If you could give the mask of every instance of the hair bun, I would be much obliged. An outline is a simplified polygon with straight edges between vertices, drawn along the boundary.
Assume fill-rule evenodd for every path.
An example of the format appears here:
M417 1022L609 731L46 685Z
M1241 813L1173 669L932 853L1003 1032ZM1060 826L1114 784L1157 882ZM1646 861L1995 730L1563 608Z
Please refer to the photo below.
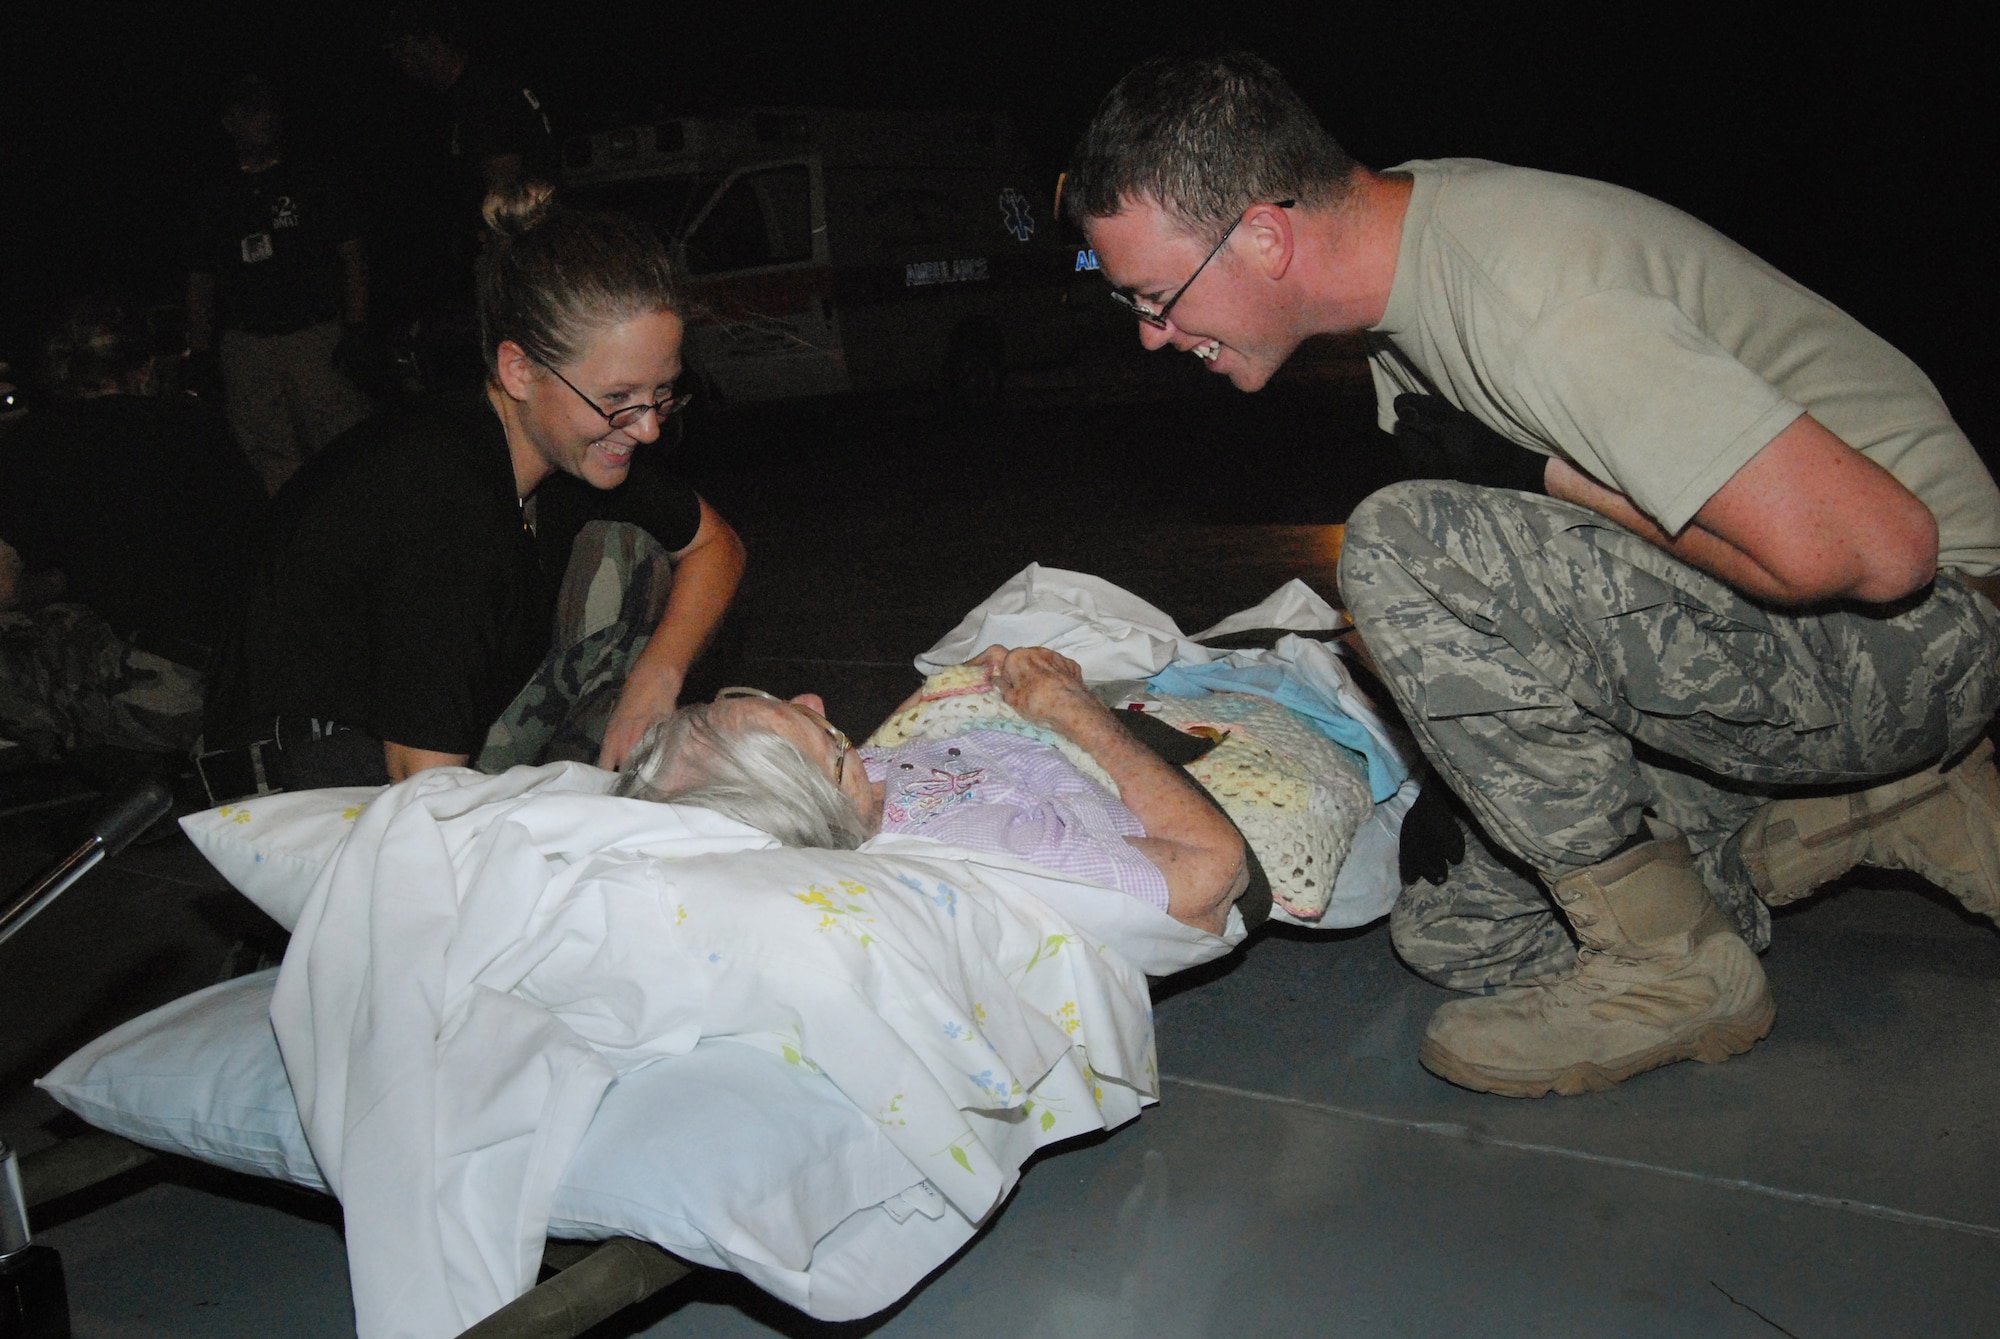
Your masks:
M543 223L555 208L556 188L549 183L537 180L508 182L489 192L482 204L482 214L488 228L501 236L510 238L521 236Z

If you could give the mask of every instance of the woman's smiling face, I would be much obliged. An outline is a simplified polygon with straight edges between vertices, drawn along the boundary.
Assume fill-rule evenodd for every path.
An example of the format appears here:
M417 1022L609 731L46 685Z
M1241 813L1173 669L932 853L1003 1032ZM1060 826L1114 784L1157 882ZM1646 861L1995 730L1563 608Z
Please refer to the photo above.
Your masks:
M603 331L556 376L540 368L521 410L521 425L544 476L559 469L603 490L625 482L635 448L658 437L661 427L660 416L648 410L624 428L611 428L603 416L629 406L652 404L666 397L681 372L682 319L670 311L656 311L632 317Z

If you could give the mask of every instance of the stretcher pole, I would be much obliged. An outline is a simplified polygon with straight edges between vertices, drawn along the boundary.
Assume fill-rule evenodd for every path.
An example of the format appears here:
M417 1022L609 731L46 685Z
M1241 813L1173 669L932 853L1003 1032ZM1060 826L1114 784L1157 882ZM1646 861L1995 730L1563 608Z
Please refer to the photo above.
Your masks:
M551 1241L544 1262L553 1264L563 1256L585 1249L581 1259L461 1333L458 1339L574 1339L622 1309L651 1296L690 1274L693 1267L651 1244L622 1236L592 1247Z
M4 1141L0 1141L0 1339L71 1339L66 1287L59 1256L50 1248L34 1244L28 1222L27 1205L15 1153Z
M165 784L156 778L148 780L101 810L91 824L91 833L79 845L0 908L0 946L4 944L32 918L97 864L121 850L171 809L172 797Z
M0 1339L71 1339L66 1288L59 1256L51 1248L34 1244L28 1218L28 1198L15 1152L0 1140ZM94 818L90 834L79 846L0 908L0 945L98 863L121 850L171 808L171 794L159 779L151 779L118 799Z

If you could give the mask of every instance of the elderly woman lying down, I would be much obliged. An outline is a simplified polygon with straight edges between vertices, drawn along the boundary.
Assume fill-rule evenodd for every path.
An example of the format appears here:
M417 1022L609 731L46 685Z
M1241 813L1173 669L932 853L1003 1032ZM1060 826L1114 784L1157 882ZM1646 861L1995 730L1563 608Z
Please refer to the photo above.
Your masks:
M1049 743L998 730L974 730L945 740L917 739L889 748L856 748L823 716L824 703L813 693L783 700L755 689L727 689L712 703L686 707L652 726L627 765L617 793L711 809L767 832L786 845L852 848L881 831L916 834L979 851L1007 855L1117 888L1196 928L1219 934L1249 881L1244 842L1227 817L1185 775L1142 745L1086 687L1076 663L1048 649L991 646L973 663L1001 699L1030 724L1053 732L1082 751L1117 787L1110 794Z

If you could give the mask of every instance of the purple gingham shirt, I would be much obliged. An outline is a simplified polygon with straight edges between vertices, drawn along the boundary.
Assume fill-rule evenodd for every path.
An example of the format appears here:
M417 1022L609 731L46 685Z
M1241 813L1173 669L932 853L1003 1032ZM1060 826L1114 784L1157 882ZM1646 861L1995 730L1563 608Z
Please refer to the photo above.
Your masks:
M1073 766L1054 746L999 731L972 731L948 740L917 740L889 749L860 748L870 779L884 783L883 831L915 834L981 851L1013 856L1053 870L1118 889L1165 912L1169 893L1163 873L1124 837L1146 835L1142 825L1123 803Z

